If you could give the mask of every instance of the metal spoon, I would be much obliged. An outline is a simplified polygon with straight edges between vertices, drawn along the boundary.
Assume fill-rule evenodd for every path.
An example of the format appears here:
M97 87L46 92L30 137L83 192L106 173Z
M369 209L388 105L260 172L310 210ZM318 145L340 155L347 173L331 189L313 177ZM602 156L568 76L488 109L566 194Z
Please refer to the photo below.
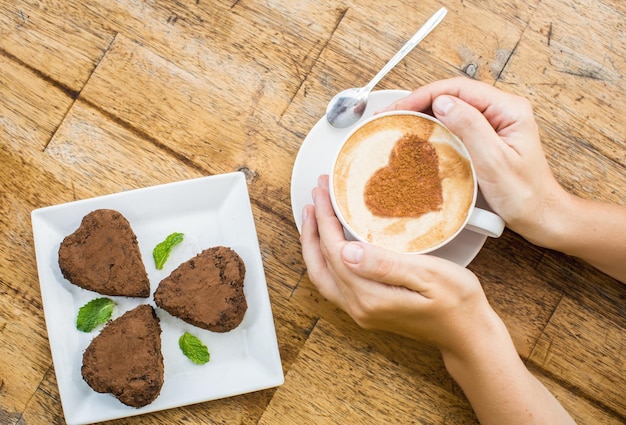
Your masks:
M343 128L351 126L361 118L366 108L369 95L371 91L386 74L394 67L420 42L441 22L447 13L445 6L435 13L415 34L389 61L366 86L358 88L351 88L338 93L329 103L326 112L326 118L331 125L338 128Z

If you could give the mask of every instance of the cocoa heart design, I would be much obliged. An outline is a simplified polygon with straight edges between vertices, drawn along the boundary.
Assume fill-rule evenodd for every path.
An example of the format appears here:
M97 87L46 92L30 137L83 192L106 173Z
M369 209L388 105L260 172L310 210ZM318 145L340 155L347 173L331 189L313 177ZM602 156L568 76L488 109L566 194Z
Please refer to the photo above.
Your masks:
M365 204L374 215L385 217L418 217L429 212L440 210L443 202L441 180L439 176L439 162L436 150L428 141L415 134L405 134L397 141L392 150L388 165L376 171L367 182L364 191Z

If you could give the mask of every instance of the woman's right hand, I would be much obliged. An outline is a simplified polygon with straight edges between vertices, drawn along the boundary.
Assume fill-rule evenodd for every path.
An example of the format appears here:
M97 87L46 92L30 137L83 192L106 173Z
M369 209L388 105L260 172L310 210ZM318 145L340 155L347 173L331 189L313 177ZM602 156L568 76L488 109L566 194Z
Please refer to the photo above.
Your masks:
M545 246L546 228L551 226L554 215L552 210L560 205L570 196L556 181L550 169L541 145L537 126L530 102L524 98L503 92L488 84L462 77L439 81L418 88L408 96L397 101L382 111L399 110L432 111L435 116L465 143L474 162L481 191L492 209L504 219L508 227L535 243Z
M579 257L620 281L626 282L626 266L624 251L626 244L626 206L580 198L565 191L554 178L542 149L537 126L529 100L503 92L488 84L466 78L460 77L435 82L419 88L406 97L389 106L386 110L403 110L430 111L465 143L474 162L481 191L491 208L504 219L508 227L535 244Z

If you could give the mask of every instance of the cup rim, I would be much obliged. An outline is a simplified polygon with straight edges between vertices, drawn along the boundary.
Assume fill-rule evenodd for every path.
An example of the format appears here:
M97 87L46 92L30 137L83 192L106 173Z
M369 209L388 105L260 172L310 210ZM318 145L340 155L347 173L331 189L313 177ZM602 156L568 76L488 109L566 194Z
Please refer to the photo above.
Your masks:
M465 228L469 221L476 204L478 189L477 178L474 164L467 148L458 136L457 136L440 121L435 117L422 112L406 110L393 110L374 115L357 124L341 141L333 156L333 161L329 176L329 193L334 212L347 234L357 240L369 244L375 245L356 232L344 217L335 199L334 186L334 173L339 155L347 141L360 129L372 121L385 117L395 115L409 115L418 117L429 120L440 126L453 136L456 143L451 145L458 151L460 148L461 153L469 162L473 180L473 193L472 200L462 223L457 230L444 240L435 245L416 251L397 251L401 253L412 254L426 254L443 247L455 239Z

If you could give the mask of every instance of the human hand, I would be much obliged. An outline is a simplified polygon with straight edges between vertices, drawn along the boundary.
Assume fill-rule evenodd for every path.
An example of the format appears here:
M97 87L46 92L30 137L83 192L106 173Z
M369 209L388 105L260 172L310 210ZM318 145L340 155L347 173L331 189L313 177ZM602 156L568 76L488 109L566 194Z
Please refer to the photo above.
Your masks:
M516 423L523 424L574 423L559 403L527 369L517 353L506 327L488 303L477 278L469 270L443 259L427 255L394 253L365 243L346 241L342 226L333 211L328 190L328 176L321 176L318 187L313 190L314 205L304 206L301 239L303 256L312 282L323 296L343 309L362 327L390 331L437 346L441 351L445 367L463 389L481 422L485 424Z
M492 331L501 323L489 305L477 278L469 270L443 259L425 255L395 253L364 243L346 241L343 229L334 212L330 201L328 189L328 176L321 176L319 186L313 190L314 206L306 206L304 210L301 239L303 256L307 266L310 279L323 296L344 310L363 328L385 330L430 343L445 351L466 354L469 345L494 344Z
M435 116L465 143L474 162L481 191L491 208L504 219L508 227L535 243L546 246L546 229L555 215L551 212L569 196L556 181L552 174L542 149L537 126L530 103L524 98L503 92L488 84L462 77L439 81L423 86L381 111L398 110L432 111Z

